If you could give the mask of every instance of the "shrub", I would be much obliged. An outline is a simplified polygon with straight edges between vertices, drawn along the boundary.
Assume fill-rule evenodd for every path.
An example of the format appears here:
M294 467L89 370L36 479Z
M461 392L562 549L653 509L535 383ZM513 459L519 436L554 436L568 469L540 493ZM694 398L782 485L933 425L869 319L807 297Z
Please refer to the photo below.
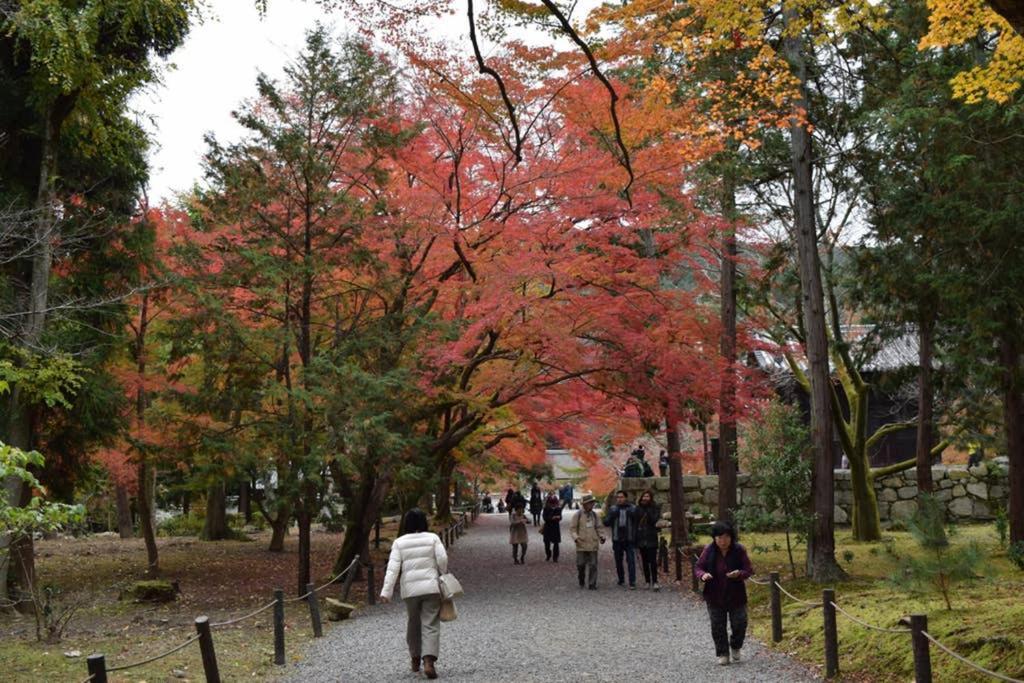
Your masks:
M158 535L171 537L186 536L199 536L203 529L205 521L205 517L201 515L193 513L186 515L177 515L167 519L160 523L157 528Z
M1024 541L1019 541L1010 545L1007 551L1007 555L1011 562L1019 568L1019 569L1024 570Z
M1009 525L1008 522L1007 510L1002 506L998 506L995 511L994 516L994 522L996 531L999 541L999 546L1005 549L1007 545Z
M934 496L923 494L918 499L918 510L908 522L908 530L923 552L920 557L909 556L899 557L891 544L887 545L887 552L897 560L897 569L890 581L899 588L913 592L938 592L944 600L947 610L951 610L953 593L959 583L971 581L978 578L977 572L987 560L977 542L953 546L949 538L955 535L955 527L946 527L944 509Z

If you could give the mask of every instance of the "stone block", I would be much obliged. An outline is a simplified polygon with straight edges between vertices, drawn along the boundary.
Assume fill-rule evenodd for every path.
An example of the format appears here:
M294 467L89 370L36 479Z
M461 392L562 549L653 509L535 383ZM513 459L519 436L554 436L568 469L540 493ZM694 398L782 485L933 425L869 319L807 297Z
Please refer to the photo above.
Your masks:
M620 488L626 492L642 491L647 488L647 480L639 477L625 477L620 480Z
M933 481L938 481L938 480L947 478L949 475L949 468L945 466L932 466L932 477Z
M959 480L968 478L970 476L966 470L962 468L955 469L950 469L948 472L948 478L955 480Z
M952 490L952 495L956 498L961 498L966 496L967 492L965 486L961 484L956 484Z
M917 474L916 469L911 469L902 473L904 479L908 482L917 482Z
M892 502L897 501L899 497L896 490L892 488L883 488L878 494L878 501Z
M699 485L702 490L713 489L718 489L718 475L705 475L699 477Z
M669 491L670 487L670 481L668 477L659 477L654 480L654 491Z
M989 495L990 499L995 500L999 500L1007 497L1007 490L1004 486L998 485L993 485L989 490Z
M987 500L989 496L988 488L983 482L971 482L966 485L967 494L983 500Z
M898 497L902 500L908 500L917 496L918 490L916 486L906 486L898 489L897 493Z
M953 498L952 491L947 488L933 492L933 496L940 502L950 502Z
M745 486L751 482L751 475L748 473L741 473L737 475L737 486Z
M707 505L713 506L717 505L718 494L717 490L711 489L707 489L703 491L703 502Z
M879 517L881 521L888 521L890 518L890 504L885 502L880 502L878 506L879 508Z
M740 502L745 505L757 505L760 501L759 492L755 489L751 488L746 488L740 490Z
M881 480L881 485L885 487L894 488L898 488L904 484L901 478L896 476L890 476Z
M938 488L943 489L951 489L955 484L954 480L947 478L945 478L937 482Z
M851 481L851 474L849 470L836 470L834 473L834 478L837 482L842 481Z
M973 476L978 478L987 476L989 472L988 465L984 462L982 462L977 465L969 469L969 473Z
M700 502L704 499L700 491L686 491L684 494L684 502L687 504L691 504Z
M953 500L950 504L948 509L951 514L959 518L965 518L970 517L973 513L973 503L969 498L961 497Z
M847 491L835 491L835 499L839 504L843 504L850 505L853 503L853 496L852 491Z
M902 500L892 504L890 512L890 518L894 521L906 521L912 518L917 509L917 503L911 500Z
M973 503L972 515L974 519L981 520L989 520L994 518L987 502L980 500L974 500Z
M683 485L684 489L698 489L700 485L700 477L697 475L683 475Z
M836 524L849 524L849 517L847 513L843 508L839 506L834 506L834 520Z

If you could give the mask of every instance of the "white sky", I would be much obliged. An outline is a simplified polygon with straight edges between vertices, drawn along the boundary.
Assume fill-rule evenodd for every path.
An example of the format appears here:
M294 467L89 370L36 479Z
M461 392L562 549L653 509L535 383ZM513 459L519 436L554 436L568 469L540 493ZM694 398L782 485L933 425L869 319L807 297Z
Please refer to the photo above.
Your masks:
M254 95L256 76L261 70L273 77L281 76L283 66L295 56L303 45L305 33L318 19L344 32L342 18L328 14L319 6L299 0L271 0L266 17L260 18L254 0L209 0L210 13L203 24L194 26L185 43L169 60L172 67L164 74L163 83L137 96L132 103L141 116L153 119L155 147L151 153L150 201L155 204L162 199L171 199L176 191L188 190L201 175L201 159L205 149L203 135L212 130L219 139L232 139L241 134L230 113L245 99Z
M206 0L207 15L204 23L193 26L184 44L171 57L161 85L154 86L136 96L131 104L153 132L154 148L150 154L150 174L149 199L154 204L173 199L176 192L186 191L201 178L205 134L212 131L221 142L236 140L242 131L230 116L242 101L255 95L255 77L261 71L274 78L283 76L283 66L296 56L304 44L305 32L319 20L343 36L347 27L341 12L329 13L312 0L270 0L264 18L257 12L255 0ZM465 4L457 1L453 9L454 15L441 21L435 30L453 41L466 41ZM582 17L601 0L579 0L573 17ZM517 29L516 37L532 42L547 42L551 38ZM485 46L484 52L489 54L493 46Z

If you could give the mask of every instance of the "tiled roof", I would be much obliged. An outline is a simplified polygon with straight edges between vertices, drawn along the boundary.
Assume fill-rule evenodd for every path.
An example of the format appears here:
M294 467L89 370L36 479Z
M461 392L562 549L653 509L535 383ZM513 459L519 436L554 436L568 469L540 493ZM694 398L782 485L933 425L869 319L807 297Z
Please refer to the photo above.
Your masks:
M900 335L882 340L871 334L874 329L872 325L849 325L842 328L844 340L850 344L852 354L862 372L886 372L911 367L916 367L918 363L918 338L915 331L910 330ZM782 353L774 351L769 340L762 338L763 347L753 352L755 362L759 368L770 374L789 374L789 367ZM801 348L795 348L794 352L797 363L803 369L807 368L806 358Z

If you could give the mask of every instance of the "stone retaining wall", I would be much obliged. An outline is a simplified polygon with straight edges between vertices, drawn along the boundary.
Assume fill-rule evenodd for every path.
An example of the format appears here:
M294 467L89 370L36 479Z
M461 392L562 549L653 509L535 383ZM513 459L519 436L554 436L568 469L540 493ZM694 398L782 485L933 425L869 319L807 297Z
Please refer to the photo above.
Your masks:
M1005 509L1008 495L1007 458L1001 457L968 469L962 465L938 465L931 469L937 498L945 504L948 517L955 521L991 521L998 505ZM916 470L910 470L877 479L875 485L881 522L887 526L908 519L917 507L914 501L917 495ZM707 511L717 507L718 475L683 475L684 498L688 508ZM668 497L669 481L667 477L623 478L620 487L630 493L630 498L635 501L641 492L649 488L654 491L656 500L668 511ZM836 524L847 524L850 518L853 498L851 477L849 470L837 470L835 474ZM756 505L758 501L757 482L748 474L742 473L737 476L739 505Z

